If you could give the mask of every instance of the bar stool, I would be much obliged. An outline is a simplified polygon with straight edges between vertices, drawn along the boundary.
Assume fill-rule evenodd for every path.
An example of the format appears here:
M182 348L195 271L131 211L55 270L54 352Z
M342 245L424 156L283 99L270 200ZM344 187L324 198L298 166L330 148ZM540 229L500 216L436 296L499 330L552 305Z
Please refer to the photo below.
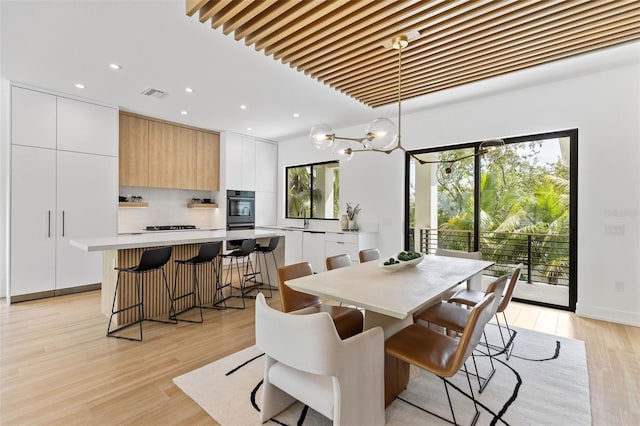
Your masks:
M225 281L221 288L230 287L229 295L222 300L225 301L230 298L234 297L242 299L242 307L227 306L227 307L237 309L245 309L245 298L251 297L246 294L257 286L246 287L247 280L251 277L255 280L256 274L251 261L250 256L254 251L256 246L256 239L246 239L242 240L240 248L229 253L220 255L221 257L230 259L230 263L225 276ZM233 269L234 261L240 288L240 296L234 296L232 283L233 277Z
M146 250L142 254L138 265L126 268L114 268L118 273L110 317L107 330L107 337L112 337L135 341L142 341L143 337L142 330L142 321L152 321L166 323L177 324L177 320L171 318L175 316L175 311L164 268L164 266L171 258L172 246ZM144 318L144 286L145 282L144 278L146 273L161 270L170 305L170 322L166 321L149 318ZM136 303L116 310L115 306L120 284L120 278L122 273L130 273L135 275ZM138 309L138 319L130 323L111 330L111 324L114 314L118 314L133 309ZM113 334L139 323L139 339Z
M266 269L267 278L267 282L266 284L269 290L269 296L264 296L271 298L273 286L272 288L270 277L267 261L267 255L271 252L276 272L278 267L274 251L278 247L279 237L272 237L269 242L268 246L257 245L255 249L256 255L257 265L259 270L255 272L260 275L261 284L265 285L264 279L262 273L262 265L260 261L260 254L262 254L263 262Z
M197 270L198 265L210 263L214 279L213 303L216 308L215 303L216 299L221 291L219 288L219 281L218 270L214 261L220 252L222 244L222 242L215 242L200 245L198 254L190 259L180 260L173 260L176 264L172 300L175 306L176 302L190 296L192 297L192 304L188 307L176 312L172 319L189 322L199 323L203 323L202 303L201 301ZM192 284L191 291L178 296L176 294L180 266L187 266L191 266L192 278ZM199 308L200 321L176 318L177 316L190 310L195 308Z

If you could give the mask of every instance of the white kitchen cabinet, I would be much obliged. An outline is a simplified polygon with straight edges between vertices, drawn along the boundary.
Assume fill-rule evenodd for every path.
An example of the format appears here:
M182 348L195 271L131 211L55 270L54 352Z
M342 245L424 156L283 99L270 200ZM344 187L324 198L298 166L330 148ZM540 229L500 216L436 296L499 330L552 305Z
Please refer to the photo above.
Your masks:
M69 241L73 239L109 237L116 234L117 224L117 206L116 202L118 194L117 178L118 174L118 159L113 157L62 151L57 151L57 190L58 232L56 256L56 289L99 283L102 279L102 256L99 252L88 253L71 246Z
M117 109L61 97L57 97L57 149L62 150L97 154L118 157L118 125L113 125L118 122L118 113Z
M12 126L16 124L17 134L12 127L11 208L11 249L10 294L12 301L55 295L57 290L101 282L102 267L100 254L83 252L69 245L69 239L115 236L117 231L118 152L118 120L117 109L58 97L47 93L26 93L24 88L12 86L12 94L19 93L12 101ZM25 133L21 129L23 117L29 115L33 123L48 122L49 108L31 108L32 102L19 98L27 96L49 104L65 105L66 113L58 114L53 126L39 129L42 135L30 136L42 140L49 138L58 142L52 147L22 146ZM73 151L98 151L101 155ZM106 117L112 117L109 127ZM103 153L116 153L110 157ZM75 122L80 129L72 128Z
M359 251L364 249L377 248L378 245L377 238L378 233L372 232L341 233L337 232L327 232L325 236L325 252L327 257L343 254L348 254L353 262L356 263L359 261Z
M222 132L221 139L225 146L226 153L225 166L226 189L231 190L243 190L246 188L242 188L242 138L236 134L228 132Z
M302 231L290 230L284 230L285 236L285 264L288 265L299 263L303 261L303 238Z
M269 192L255 191L255 226L275 226L277 221L276 206L277 194L274 192Z
M12 144L56 149L56 96L16 86L11 86L11 103L12 107L11 120L11 134Z
M256 146L257 142L251 138L242 137L242 164L241 168L242 190L255 191L256 187Z
M277 192L277 144L259 141L248 137L224 131L221 135L221 140L224 145L226 154L225 163L226 190L241 190L267 192Z
M256 191L270 192L277 193L277 145L275 144L260 142L256 142L255 147L255 159L256 181L255 183Z
M302 250L303 260L310 263L314 272L322 272L326 270L325 259L325 232L307 231L303 231L303 236L302 240L303 244Z
M11 212L11 248L10 253L11 275L11 295L38 293L55 290L56 211L56 150L14 145L12 149Z

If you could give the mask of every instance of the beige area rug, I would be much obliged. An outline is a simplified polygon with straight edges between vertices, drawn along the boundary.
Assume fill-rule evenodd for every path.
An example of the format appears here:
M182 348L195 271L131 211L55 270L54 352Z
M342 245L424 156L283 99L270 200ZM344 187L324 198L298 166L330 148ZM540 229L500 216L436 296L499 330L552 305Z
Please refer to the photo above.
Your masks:
M483 393L477 394L478 383L472 379L473 390L480 409L479 425L591 425L588 378L584 342L516 328L515 344L512 355L507 362L503 353L493 357L497 372ZM260 350L253 346L174 379L176 384L222 426L259 425L259 410L264 359ZM413 404L450 419L450 413L442 379L413 368L409 387L386 410L386 425L447 425L444 421L417 408ZM448 382L458 423L467 425L471 421L473 405L464 373L460 372ZM331 421L298 402L266 424L287 425L330 425ZM487 356L476 356L481 376L489 370L489 362ZM488 330L490 343L497 343L499 339L496 325L489 325ZM478 350L486 354L486 348L479 345ZM473 370L470 359L467 365Z

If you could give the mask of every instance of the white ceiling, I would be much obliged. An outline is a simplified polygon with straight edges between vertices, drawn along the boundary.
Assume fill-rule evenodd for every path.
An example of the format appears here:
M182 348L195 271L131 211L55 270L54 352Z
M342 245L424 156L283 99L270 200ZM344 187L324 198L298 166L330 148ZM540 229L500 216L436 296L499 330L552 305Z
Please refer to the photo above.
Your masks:
M312 125L322 122L329 123L335 128L366 122L377 116L395 117L397 107L393 105L372 109L253 49L186 15L184 0L158 1L0 1L1 78L119 106L124 110L213 130L228 130L270 140L281 140L288 137L306 134ZM539 67L537 71L528 70L428 95L403 103L403 112L410 112L458 99L538 81L603 66L602 59L590 60L598 54L590 54L577 61L565 60ZM149 87L165 91L170 95L162 99L145 97L139 93ZM123 69L115 71L109 68L111 62L119 63ZM185 87L194 87L194 94L185 93ZM87 87L81 90L73 86L80 82ZM188 116L181 115L180 110L188 110ZM248 105L246 110L239 109L241 104Z

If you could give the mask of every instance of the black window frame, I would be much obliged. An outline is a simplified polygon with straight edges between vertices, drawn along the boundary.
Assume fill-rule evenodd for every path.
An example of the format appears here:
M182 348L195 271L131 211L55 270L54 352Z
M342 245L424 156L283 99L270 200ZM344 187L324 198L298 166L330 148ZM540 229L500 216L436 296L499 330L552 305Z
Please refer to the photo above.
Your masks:
M528 300L514 298L516 301L575 312L577 304L578 282L577 266L578 262L578 151L579 132L577 128L505 138L503 140L506 145L534 140L538 140L568 137L570 141L570 197L569 254L570 258L569 265L569 271L570 277L568 306L554 305ZM410 234L409 226L410 220L409 195L410 187L410 166L412 159L412 155L445 151L463 148L475 148L474 174L479 177L481 172L480 158L477 154L482 141L474 142L413 150L405 152L405 171L404 212L405 224L403 245L405 250L409 250ZM474 179L474 251L479 250L480 216L480 186L479 179Z
M313 195L314 181L314 177L313 168L317 166L324 166L330 164L335 164L339 168L341 162L335 160L320 162L295 165L285 167L285 191L284 189L285 197L285 219L301 219L304 217L296 216L289 216L289 196L288 192L289 184L289 171L290 169L310 167L310 216L314 209L314 199ZM327 220L338 221L340 218L329 218L307 217L307 219L320 220Z

